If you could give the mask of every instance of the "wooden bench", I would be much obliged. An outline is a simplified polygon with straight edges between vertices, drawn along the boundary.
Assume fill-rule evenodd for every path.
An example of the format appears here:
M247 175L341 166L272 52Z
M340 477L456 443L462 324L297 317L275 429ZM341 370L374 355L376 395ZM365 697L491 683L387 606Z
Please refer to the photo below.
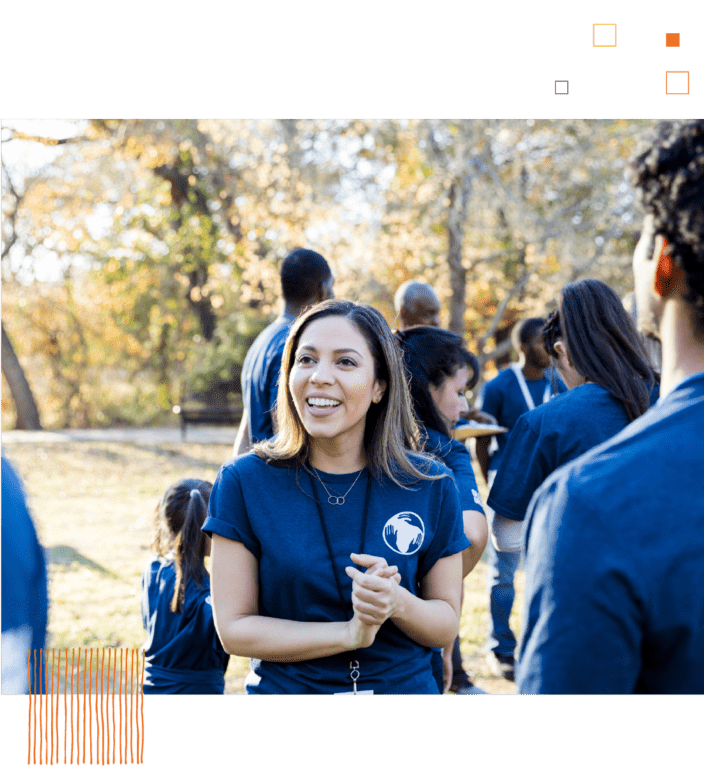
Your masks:
M225 405L214 404L210 393L199 395L189 395L182 397L179 405L173 408L174 412L179 414L180 420L181 437L185 440L188 424L202 424L239 425L243 412L243 406L241 397L233 394L227 397Z

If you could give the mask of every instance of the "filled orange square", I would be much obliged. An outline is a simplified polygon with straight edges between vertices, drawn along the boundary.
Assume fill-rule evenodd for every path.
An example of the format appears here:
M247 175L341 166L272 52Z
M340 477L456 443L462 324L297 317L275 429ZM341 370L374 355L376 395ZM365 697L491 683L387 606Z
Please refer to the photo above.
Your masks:
M592 25L592 47L597 48L615 48L617 43L618 25L611 22L598 22ZM597 44L596 39L596 27L614 27L614 41L612 45L607 45Z
M666 47L680 47L680 33L666 33Z

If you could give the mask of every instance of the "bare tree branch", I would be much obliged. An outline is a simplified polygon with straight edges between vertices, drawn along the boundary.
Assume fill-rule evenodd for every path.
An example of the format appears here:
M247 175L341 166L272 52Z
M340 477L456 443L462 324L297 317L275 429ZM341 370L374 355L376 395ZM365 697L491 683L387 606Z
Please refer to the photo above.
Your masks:
M2 139L2 144L14 140L24 140L33 141L48 146L57 146L71 143L75 143L87 140L86 136L80 136L57 139L33 135L27 134L12 128L5 127L2 129L8 131L12 134L9 137Z
M495 332L498 327L509 304L513 297L523 289L532 275L537 271L533 269L526 272L513 286L510 291L501 302L498 307L490 325L480 339L478 343L479 350L483 351L484 346L488 340Z

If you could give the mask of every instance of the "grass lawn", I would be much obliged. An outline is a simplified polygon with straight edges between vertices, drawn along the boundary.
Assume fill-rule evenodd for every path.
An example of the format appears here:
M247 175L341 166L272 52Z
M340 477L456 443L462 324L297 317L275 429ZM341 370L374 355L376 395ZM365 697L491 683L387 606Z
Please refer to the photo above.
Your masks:
M140 576L149 557L153 514L158 498L171 483L183 477L196 477L213 482L221 464L231 456L229 446L189 444L148 445L100 442L36 443L5 443L2 448L23 479L38 534L48 558L50 606L48 648L139 648L145 639L140 610ZM515 693L515 684L492 676L482 651L487 624L486 569L484 558L466 580L460 635L465 669L479 686L492 693ZM226 693L242 693L249 660L232 656L226 676ZM524 573L520 570L516 576L517 597L510 623L518 637ZM81 679L83 673L75 668L74 675ZM480 492L485 496L485 489L480 481Z

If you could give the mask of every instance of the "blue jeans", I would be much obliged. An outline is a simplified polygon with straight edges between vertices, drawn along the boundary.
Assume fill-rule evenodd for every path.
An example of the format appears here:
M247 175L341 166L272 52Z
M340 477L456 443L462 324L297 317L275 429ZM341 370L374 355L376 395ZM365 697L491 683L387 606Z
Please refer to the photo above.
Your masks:
M489 595L489 616L486 647L490 651L500 656L514 657L517 644L516 638L509 625L509 620L515 596L514 575L520 560L520 554L497 551L494 547L490 536L486 547L488 571L487 584L487 591ZM497 470L489 470L488 486L491 490ZM487 519L490 531L493 523L493 511L487 507Z
M496 654L513 658L517 644L515 636L509 625L509 620L515 596L514 575L519 564L520 554L496 551L490 540L487 545L488 559L487 558L488 569L487 590L489 594L489 616L487 636L487 648Z

